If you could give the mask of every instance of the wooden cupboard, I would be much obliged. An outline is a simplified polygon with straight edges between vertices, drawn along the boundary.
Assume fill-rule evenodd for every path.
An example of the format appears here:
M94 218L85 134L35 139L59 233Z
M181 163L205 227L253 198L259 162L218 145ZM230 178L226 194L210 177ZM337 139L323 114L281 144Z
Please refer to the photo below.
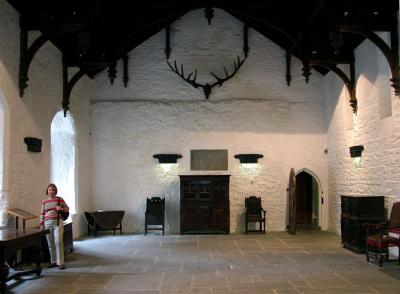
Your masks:
M180 175L180 226L181 234L200 233L224 233L229 234L230 226L229 188L229 181L230 175Z

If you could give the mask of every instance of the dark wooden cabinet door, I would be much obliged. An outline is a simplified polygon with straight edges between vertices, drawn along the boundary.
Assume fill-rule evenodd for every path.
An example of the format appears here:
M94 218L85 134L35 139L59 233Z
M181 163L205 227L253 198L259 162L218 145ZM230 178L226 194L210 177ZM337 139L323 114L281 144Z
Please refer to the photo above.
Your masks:
M208 227L209 219L209 211L207 206L200 206L188 205L183 208L183 219L184 227L186 228L190 228L192 227L198 229L205 229Z
M212 182L208 181L201 181L197 183L198 189L198 200L201 201L212 201Z
M195 183L185 182L183 183L181 183L181 202L182 200L185 201L196 200L197 194L197 186Z
M211 215L210 216L210 225L211 229L219 230L224 231L225 229L228 225L228 220L229 214L226 207L212 207L210 210Z
M219 202L225 202L230 200L226 198L229 197L229 194L227 190L230 187L225 183L227 182L214 182L213 187L213 195L214 201Z

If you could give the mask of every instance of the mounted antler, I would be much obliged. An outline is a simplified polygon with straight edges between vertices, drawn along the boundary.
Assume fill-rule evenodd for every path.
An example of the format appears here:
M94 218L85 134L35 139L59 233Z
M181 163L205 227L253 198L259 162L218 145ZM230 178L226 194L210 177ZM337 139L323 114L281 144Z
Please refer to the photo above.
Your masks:
M173 72L174 72L184 80L196 88L204 86L195 82L197 77L197 69L194 74L194 78L192 80L190 79L193 73L193 72L190 73L186 79L185 76L183 67L183 63L181 66L181 71L179 72L176 61L174 63L174 67L170 64L168 60L167 59L167 63Z
M237 63L234 61L234 71L229 75L225 67L224 68L225 74L225 78L221 78L212 72L209 73L218 80L212 84L207 83L205 84L200 84L196 82L197 74L197 69L195 72L191 72L186 78L182 63L180 71L179 70L176 61L174 62L174 66L171 65L167 59L167 63L172 71L182 78L182 79L196 88L201 87L203 89L206 99L208 99L210 94L213 87L217 86L221 86L226 81L232 78L238 71L244 62L246 58L242 59L242 61L238 55L237 59ZM192 79L190 78L194 75Z

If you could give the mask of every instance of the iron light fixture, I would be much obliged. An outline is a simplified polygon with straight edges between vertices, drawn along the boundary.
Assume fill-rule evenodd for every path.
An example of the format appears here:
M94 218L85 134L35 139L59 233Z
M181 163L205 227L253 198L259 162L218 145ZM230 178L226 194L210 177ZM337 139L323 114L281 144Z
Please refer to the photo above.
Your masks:
M177 163L177 159L182 158L182 155L180 154L156 154L152 156L158 159L160 164L172 164Z
M239 159L240 163L243 164L253 163L257 163L259 158L263 158L264 156L261 154L236 154L234 157L234 158Z
M41 152L42 143L42 139L35 138L31 137L25 137L24 140L27 146L27 150L31 152Z
M350 153L351 158L353 158L353 163L355 168L360 168L361 166L361 160L362 152L364 149L363 145L356 145L358 146L353 146L349 147Z
M350 151L350 154L351 158L361 157L362 152L364 149L363 145L356 145L358 146L353 146L349 147Z

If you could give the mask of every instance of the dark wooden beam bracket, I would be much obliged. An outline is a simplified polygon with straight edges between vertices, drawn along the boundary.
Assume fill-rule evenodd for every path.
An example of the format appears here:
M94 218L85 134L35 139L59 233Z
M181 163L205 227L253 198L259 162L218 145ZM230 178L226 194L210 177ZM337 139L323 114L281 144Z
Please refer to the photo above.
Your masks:
M166 44L165 45L165 50L166 58L169 59L171 51L170 42L170 24L167 24L165 28L165 40Z
M28 44L28 29L24 25L23 19L21 17L20 22L20 50L19 73L18 78L20 97L23 97L24 92L28 85L27 82L29 81L28 74L29 68L32 61L35 55L38 51L46 42L55 37L59 35L64 33L76 31L81 29L85 24L76 24L62 25L55 27L51 28L47 31L43 32L29 47Z
M349 77L340 69L334 64L330 63L326 63L324 60L320 61L316 60L309 60L310 65L313 66L320 66L332 71L334 73L343 81L348 91L350 99L349 100L350 106L352 107L353 113L357 113L358 108L357 104L356 91L355 74L355 70L354 61L350 63L350 77Z
M108 67L111 64L107 62L99 62L83 65L81 66L80 70L76 73L74 75L70 80L68 74L68 64L67 66L64 56L62 61L63 71L63 88L62 107L64 111L64 115L65 117L69 109L70 101L70 97L72 90L75 85L84 75L97 70L102 70Z
M115 61L110 64L107 73L108 71L108 76L110 80L111 85L113 85L114 80L116 77L117 70L116 69L116 61Z
M291 62L292 52L289 50L287 50L285 55L286 61L286 78L287 86L290 86L291 78Z
M208 25L211 25L212 18L214 17L214 11L212 7L211 6L207 6L204 10L204 13L207 20L208 21Z
M396 96L400 96L400 77L399 64L398 41L397 18L394 22L392 30L390 31L391 35L391 46L388 46L384 40L380 37L371 29L361 28L357 26L342 25L339 27L341 32L357 34L362 36L368 39L375 45L379 48L385 57L389 65L391 72L391 76L392 76L390 80Z
M123 80L124 86L126 89L129 81L128 65L129 57L127 54L124 54L123 59Z
M248 34L249 26L246 24L244 24L244 29L243 27L244 32L243 41L244 42L243 51L246 58L248 55L249 50L248 39Z
M303 64L302 69L303 74L302 74L305 78L306 83L310 82L309 81L309 79L312 73L311 72L311 67L309 62L307 61L309 60L303 60Z

